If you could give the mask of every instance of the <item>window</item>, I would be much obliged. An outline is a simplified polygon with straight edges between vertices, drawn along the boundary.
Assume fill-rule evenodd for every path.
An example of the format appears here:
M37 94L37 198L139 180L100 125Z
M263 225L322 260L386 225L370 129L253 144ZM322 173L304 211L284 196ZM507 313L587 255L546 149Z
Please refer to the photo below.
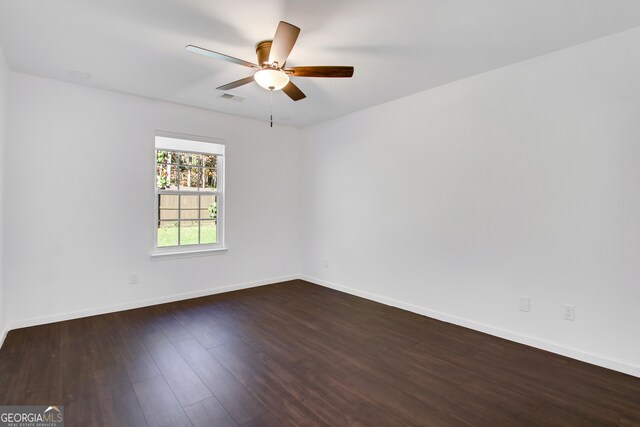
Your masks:
M156 254L183 252L188 252L223 248L224 176L224 145L204 138L172 136L168 134L158 133L155 140L155 168L156 180L155 189L156 225L155 238Z

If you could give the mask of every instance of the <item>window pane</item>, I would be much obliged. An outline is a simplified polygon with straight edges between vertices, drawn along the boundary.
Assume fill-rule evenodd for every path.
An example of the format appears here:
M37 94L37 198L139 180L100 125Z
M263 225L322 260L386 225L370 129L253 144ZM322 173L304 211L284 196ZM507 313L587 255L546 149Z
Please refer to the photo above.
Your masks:
M216 243L217 235L217 225L216 221L208 220L204 220L200 222L200 244L209 244Z
M215 191L217 188L217 174L215 169L205 168L202 171L202 184L201 188L211 191L211 190Z
M195 195L180 195L180 220L198 219L199 196Z
M180 245L198 244L198 221L180 221Z
M161 164L177 164L179 156L178 153L166 150L156 150L156 163Z
M167 180L166 177L166 168L160 165L156 165L156 184L158 189L165 189Z
M156 170L156 176L157 188L161 190L177 190L176 179L176 167L172 165L157 165Z
M177 178L177 166L169 164L166 167L167 171L166 180L167 178L166 189L169 190L177 190L178 188L177 183L178 185Z
M180 166L180 190L185 191L198 191L198 187L200 176L200 169L198 168Z
M165 189L167 181L167 174L166 167L162 165L157 165L156 168L156 184L158 189Z
M166 163L168 164L172 164L174 165L178 163L179 158L178 153L169 151L167 151L167 158Z
M179 160L182 165L201 166L202 164L202 155L198 154L190 153L177 153L179 156Z
M156 163L161 164L166 164L168 160L168 152L163 150L156 150Z
M160 221L159 224L157 237L158 247L174 246L178 245L178 221Z
M180 219L183 220L197 220L198 218L198 210L196 209L180 209Z
M180 164L189 164L188 162L187 155L189 154L185 153L176 152L176 156Z
M217 219L217 203L216 196L210 195L204 195L200 197L200 219Z
M214 169L217 167L217 156L213 155L203 155L203 166Z
M159 208L162 209L178 209L178 196L176 195L170 195L163 194L159 195Z
M178 220L178 212L177 208L176 210L171 209L169 210L165 209L161 209L160 212L160 218L158 218L162 221L167 220Z

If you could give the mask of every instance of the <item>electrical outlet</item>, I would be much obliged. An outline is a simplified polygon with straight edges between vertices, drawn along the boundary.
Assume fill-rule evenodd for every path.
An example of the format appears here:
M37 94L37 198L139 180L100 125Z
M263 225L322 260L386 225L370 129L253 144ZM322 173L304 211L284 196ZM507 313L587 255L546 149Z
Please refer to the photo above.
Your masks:
M571 321L575 320L575 305L565 304L562 307L562 313L563 319Z
M520 297L519 298L519 311L526 312L530 312L530 297L526 297L522 296Z
M129 283L132 284L138 284L138 274L136 273L131 273L129 276Z
M324 259L323 264L324 268L328 268L329 267L329 263L328 259Z

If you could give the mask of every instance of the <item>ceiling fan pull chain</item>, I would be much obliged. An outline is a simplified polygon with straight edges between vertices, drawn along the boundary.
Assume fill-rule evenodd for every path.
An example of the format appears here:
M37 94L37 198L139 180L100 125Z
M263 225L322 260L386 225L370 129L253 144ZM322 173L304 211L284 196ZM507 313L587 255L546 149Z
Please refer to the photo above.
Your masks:
M270 126L272 129L273 125L273 90L270 90Z

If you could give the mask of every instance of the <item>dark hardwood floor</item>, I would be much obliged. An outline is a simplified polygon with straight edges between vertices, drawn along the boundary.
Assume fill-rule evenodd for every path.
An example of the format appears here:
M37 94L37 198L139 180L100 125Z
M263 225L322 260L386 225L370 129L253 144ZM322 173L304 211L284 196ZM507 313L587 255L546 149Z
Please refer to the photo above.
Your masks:
M64 404L66 426L453 426L640 426L640 379L635 378L303 282L295 281L197 299L11 331L0 351L0 404Z

